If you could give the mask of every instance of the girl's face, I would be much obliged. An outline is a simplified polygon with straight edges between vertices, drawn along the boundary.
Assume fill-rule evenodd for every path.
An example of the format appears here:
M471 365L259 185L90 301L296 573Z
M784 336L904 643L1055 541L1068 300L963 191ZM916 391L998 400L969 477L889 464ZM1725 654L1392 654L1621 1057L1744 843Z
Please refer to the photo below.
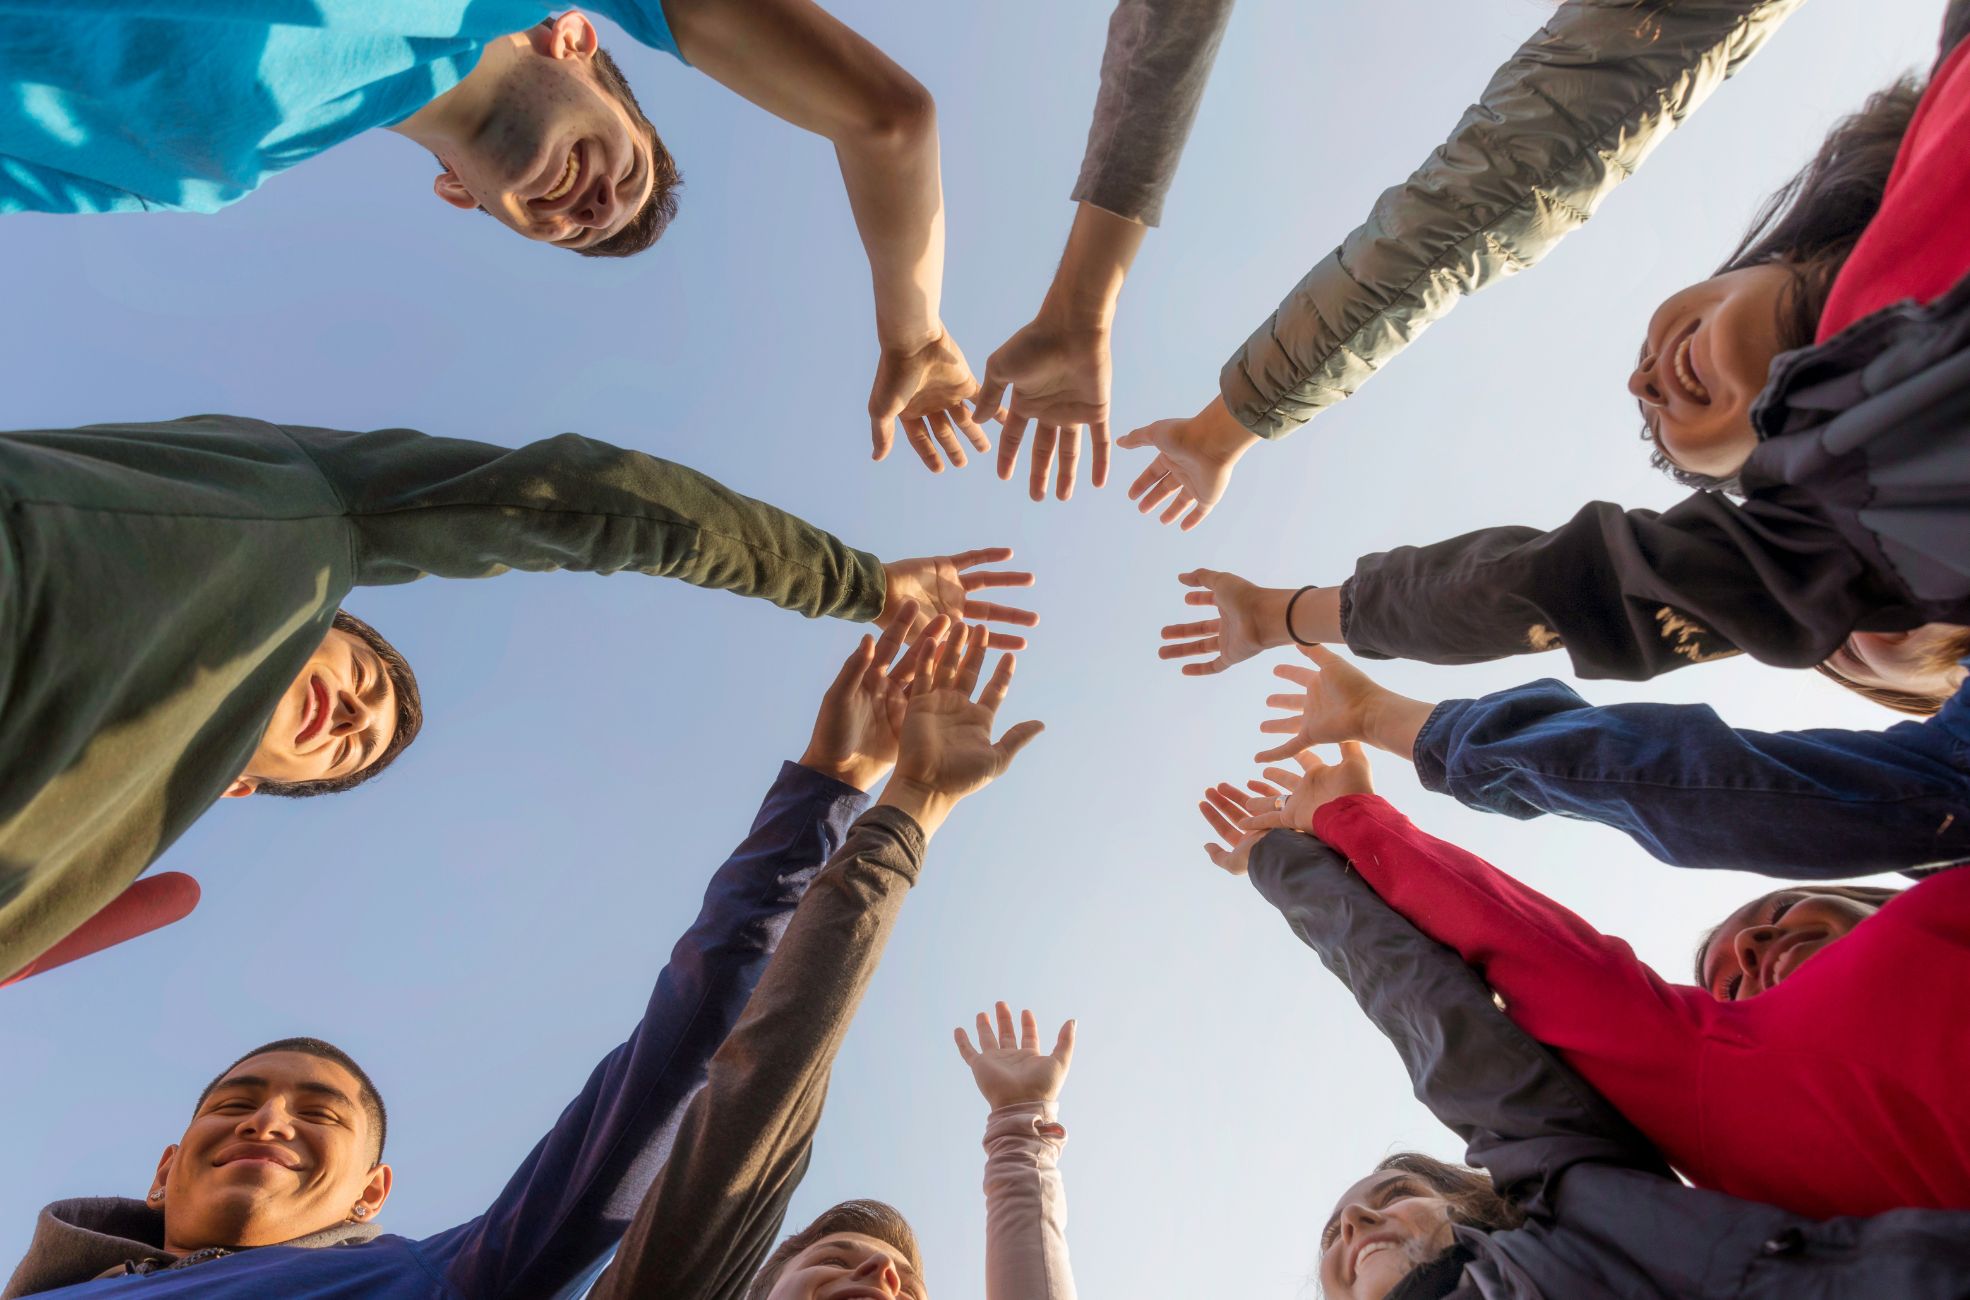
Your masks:
M1843 678L1862 686L1943 700L1952 695L1965 683L1966 668L1950 659L1966 628L1953 624L1928 624L1906 632L1885 633L1855 631L1825 662Z
M1322 1233L1321 1291L1328 1300L1381 1300L1413 1270L1447 1250L1454 1243L1449 1203L1420 1178L1400 1170L1383 1170L1356 1183L1343 1194Z
M1730 916L1710 939L1701 961L1701 977L1705 988L1720 1001L1741 1001L1774 989L1808 961L1879 910L1879 905L1805 887L1779 891L1754 901Z
M1749 418L1753 402L1765 386L1771 363L1786 347L1780 336L1780 312L1795 280L1790 270L1769 264L1727 272L1673 294L1654 312L1628 388L1640 405L1645 423L1666 455L1681 469L1724 479L1737 474L1758 443Z

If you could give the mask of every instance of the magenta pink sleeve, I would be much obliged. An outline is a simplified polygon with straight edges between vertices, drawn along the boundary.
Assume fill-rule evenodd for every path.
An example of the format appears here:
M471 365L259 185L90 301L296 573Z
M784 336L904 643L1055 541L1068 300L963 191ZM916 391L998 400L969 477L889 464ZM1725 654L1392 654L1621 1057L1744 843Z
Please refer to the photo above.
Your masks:
M989 1115L983 1144L987 1154L984 1182L986 1202L986 1300L1074 1300L1076 1295L1065 1236L1066 1205L1057 1159L1066 1139L1066 1129L1058 1123L1055 1104L1035 1102L998 1107Z

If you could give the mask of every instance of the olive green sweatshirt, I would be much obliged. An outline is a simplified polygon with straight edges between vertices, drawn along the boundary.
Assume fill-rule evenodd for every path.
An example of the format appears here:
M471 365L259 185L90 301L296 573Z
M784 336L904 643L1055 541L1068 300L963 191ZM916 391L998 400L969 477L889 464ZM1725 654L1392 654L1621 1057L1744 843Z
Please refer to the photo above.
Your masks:
M361 433L285 426L236 417L202 415L173 422L0 434L0 974L18 969L94 913L147 868L245 769L281 696L321 641L351 587L402 583L422 576L487 577L509 570L641 571L766 599L806 615L871 621L884 605L885 577L879 561L805 522L673 463L568 433L515 450L399 429Z

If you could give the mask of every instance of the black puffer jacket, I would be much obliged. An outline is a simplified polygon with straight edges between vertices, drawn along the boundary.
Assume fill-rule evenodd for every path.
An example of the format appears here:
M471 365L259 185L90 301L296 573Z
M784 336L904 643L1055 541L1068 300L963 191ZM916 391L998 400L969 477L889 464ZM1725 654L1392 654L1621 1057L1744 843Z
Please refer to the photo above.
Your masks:
M1663 514L1593 502L1556 530L1494 527L1425 547L1406 547L1361 558L1342 594L1342 629L1348 645L1363 656L1469 663L1565 646L1582 677L1641 679L1741 650L1770 663L1801 668L1823 661L1854 629L1895 632L1931 622L1970 624L1970 279L1927 306L1907 303L1876 313L1822 344L1781 356L1752 416L1761 440L1741 475L1745 501L1703 491ZM1970 29L1970 0L1953 0L1946 17L1942 48L1946 56Z
M1250 880L1342 980L1402 1057L1418 1097L1468 1144L1468 1154L1529 1217L1524 1227L1490 1234L1459 1227L1458 1241L1471 1257L1450 1289L1430 1292L1469 1300L1584 1300L1592 1297L1785 1300L1959 1300L1970 1296L1970 1213L1904 1209L1865 1219L1808 1220L1772 1207L1686 1186L1673 1177L1657 1152L1605 1099L1495 1007L1490 991L1454 952L1428 939L1384 903L1327 845L1304 833L1275 830L1253 847Z

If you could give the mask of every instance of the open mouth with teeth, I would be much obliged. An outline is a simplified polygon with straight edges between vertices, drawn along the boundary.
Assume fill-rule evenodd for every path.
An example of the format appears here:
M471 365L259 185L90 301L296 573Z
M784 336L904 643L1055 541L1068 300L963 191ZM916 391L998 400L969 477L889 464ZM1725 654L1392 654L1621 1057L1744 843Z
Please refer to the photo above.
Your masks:
M1709 404L1710 394L1695 372L1691 357L1695 330L1691 329L1683 338L1674 350L1672 367L1676 381L1688 398L1698 403Z
M546 210L553 210L574 193L586 170L585 164L587 151L584 143L578 142L569 150L561 170L554 184L531 201L531 205Z

